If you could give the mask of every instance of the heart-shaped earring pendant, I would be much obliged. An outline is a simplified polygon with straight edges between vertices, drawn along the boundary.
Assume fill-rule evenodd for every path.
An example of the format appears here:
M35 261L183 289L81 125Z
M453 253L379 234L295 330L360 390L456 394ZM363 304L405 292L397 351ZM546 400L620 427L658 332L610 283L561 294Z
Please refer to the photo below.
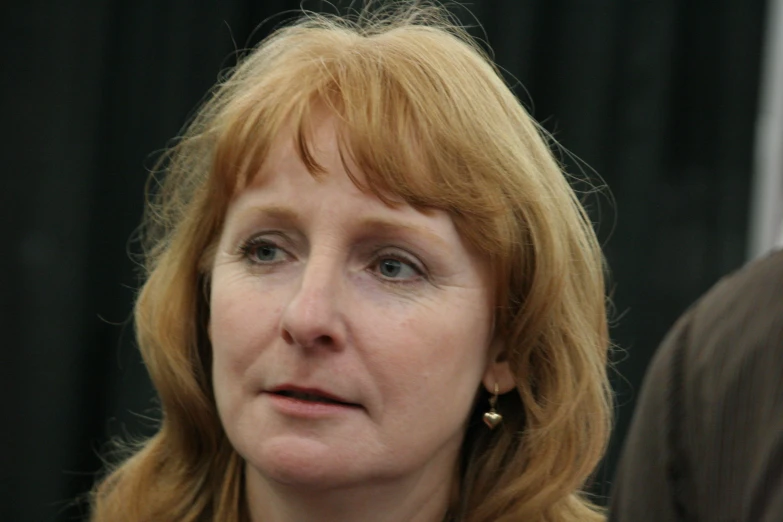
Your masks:
M493 430L496 426L502 422L503 418L501 414L497 413L495 408L498 398L498 385L499 384L495 383L494 392L489 400L490 408L488 412L484 413L483 418L484 423L488 426L490 430Z
M502 415L494 411L490 411L483 414L483 420L490 429L494 429L502 420Z

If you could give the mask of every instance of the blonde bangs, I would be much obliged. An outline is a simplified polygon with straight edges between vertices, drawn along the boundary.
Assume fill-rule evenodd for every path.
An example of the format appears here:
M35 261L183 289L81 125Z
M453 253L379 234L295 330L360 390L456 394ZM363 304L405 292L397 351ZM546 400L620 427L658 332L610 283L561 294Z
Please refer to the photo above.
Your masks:
M326 173L312 148L312 131L317 112L325 107L336 120L340 152L346 171L358 188L374 194L388 205L407 203L422 211L443 210L451 214L467 242L491 258L508 258L512 232L504 221L509 207L502 194L511 189L490 135L496 132L496 125L482 125L475 102L479 94L492 95L491 75L483 75L484 90L475 89L476 82L451 80L456 68L474 74L476 63L488 68L476 50L455 36L427 27L408 27L368 36L349 29L316 29L297 26L280 31L290 46L277 54L275 36L266 44L271 52L258 53L265 61L240 68L224 89L243 91L215 117L216 143L212 173L213 194L235 194L258 176L274 140L284 133L291 133L299 157L315 177ZM462 55L454 56L455 41L464 50ZM431 54L440 50L442 60L433 60ZM420 56L424 46L430 52L426 60ZM246 67L253 75L242 73Z

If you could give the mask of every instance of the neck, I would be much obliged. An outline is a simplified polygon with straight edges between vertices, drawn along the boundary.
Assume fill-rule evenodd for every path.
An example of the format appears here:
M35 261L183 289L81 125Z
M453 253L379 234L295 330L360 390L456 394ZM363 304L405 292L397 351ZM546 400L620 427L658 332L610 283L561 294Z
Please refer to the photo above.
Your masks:
M283 484L266 479L248 466L246 473L246 492L252 522L365 522L369 520L376 522L442 522L446 515L452 487L448 480L433 481L424 476L412 477L404 482L396 481L367 482L360 485L338 488L313 488Z

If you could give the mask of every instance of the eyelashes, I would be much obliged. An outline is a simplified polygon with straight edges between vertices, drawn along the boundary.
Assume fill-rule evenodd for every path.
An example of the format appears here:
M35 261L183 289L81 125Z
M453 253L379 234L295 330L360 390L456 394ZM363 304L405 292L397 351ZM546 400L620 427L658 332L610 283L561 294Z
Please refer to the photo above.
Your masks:
M292 257L284 249L274 242L262 236L255 236L250 238L241 244L239 250L240 255L247 261L255 265L271 265L286 261Z
M427 268L418 258L400 247L385 245L371 248L371 254L367 256L367 261L362 263L365 269L382 281L394 284L411 283L429 279ZM275 233L253 236L244 241L238 248L238 253L242 259L253 267L273 269L275 266L296 260L296 257L278 243L284 240L282 234ZM280 239L273 239L278 235Z
M388 280L396 281L398 280L427 279L426 271L417 262L398 252L388 252L380 251L372 259L369 267L374 268L379 277Z

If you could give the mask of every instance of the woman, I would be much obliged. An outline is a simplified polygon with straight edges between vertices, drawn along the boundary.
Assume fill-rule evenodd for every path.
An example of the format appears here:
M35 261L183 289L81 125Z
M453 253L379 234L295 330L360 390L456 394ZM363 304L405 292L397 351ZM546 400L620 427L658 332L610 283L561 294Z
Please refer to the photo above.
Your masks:
M478 47L438 11L414 8L357 23L311 15L269 37L219 86L168 157L166 178L154 197L147 220L147 277L136 306L137 338L164 410L160 431L95 488L92 514L94 521L419 521L604 520L580 491L603 453L609 430L609 399L605 368L608 344L601 254L589 222L537 128Z

